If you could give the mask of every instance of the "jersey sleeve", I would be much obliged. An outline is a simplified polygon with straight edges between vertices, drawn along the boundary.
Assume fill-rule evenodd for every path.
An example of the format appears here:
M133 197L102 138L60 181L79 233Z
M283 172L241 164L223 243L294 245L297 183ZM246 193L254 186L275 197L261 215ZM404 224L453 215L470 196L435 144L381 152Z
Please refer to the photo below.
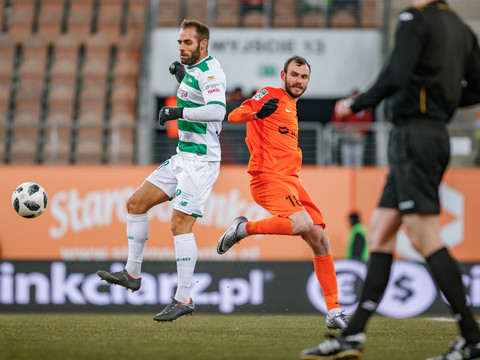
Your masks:
M472 34L473 50L470 61L468 65L465 77L466 85L463 90L462 95L461 102L460 106L468 106L480 103L480 50L477 39L474 34Z
M355 99L351 107L352 111L356 112L376 105L381 101L391 95L407 82L420 56L423 46L425 31L425 25L420 12L416 9L412 8L404 11L399 15L395 38L395 44L389 60L374 84L369 90Z
M228 121L234 123L243 123L254 120L253 115L259 111L265 101L273 97L271 93L274 91L265 88L260 90L251 98L244 101L241 106L235 109L230 113L228 117Z

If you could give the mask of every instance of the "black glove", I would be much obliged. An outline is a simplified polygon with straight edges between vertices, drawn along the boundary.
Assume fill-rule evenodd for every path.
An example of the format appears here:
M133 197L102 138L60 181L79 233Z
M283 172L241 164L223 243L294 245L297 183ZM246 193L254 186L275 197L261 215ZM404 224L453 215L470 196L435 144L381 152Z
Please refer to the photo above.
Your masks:
M159 112L158 118L158 122L160 126L164 126L166 122L166 121L178 119L183 117L183 107L178 107L164 106Z
M184 65L177 61L176 61L170 65L169 68L170 73L175 76L178 83L181 83L186 73Z
M277 98L271 98L264 103L261 108L256 114L256 118L263 119L271 115L277 110L278 106L279 99Z

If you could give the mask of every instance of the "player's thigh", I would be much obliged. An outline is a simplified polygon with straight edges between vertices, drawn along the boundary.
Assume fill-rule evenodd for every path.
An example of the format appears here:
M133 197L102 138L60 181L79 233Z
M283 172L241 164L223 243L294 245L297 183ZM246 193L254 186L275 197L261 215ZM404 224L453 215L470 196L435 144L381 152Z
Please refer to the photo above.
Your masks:
M220 166L220 162L214 162L200 161L192 159L184 159L182 165L177 174L178 182L177 187L173 201L175 210L196 217L203 217L205 206L210 195L214 184L218 178Z
M312 220L314 225L319 225L323 228L325 228L325 221L323 216L320 210L315 204L308 193L302 181L298 178L294 180L298 195L300 201L304 208L310 216Z
M250 184L251 195L255 202L261 206L270 213L276 216L287 217L294 213L301 211L306 211L299 199L299 195L296 187L292 185L287 176L282 176L274 174L269 174L261 173L252 177Z
M378 207L373 211L368 231L367 239L368 241L370 251L384 252L393 253L395 250L397 233L402 223L402 216L399 210L392 208L388 208Z
M146 180L130 197L127 202L127 209L129 213L134 214L143 214L147 212L152 207L166 201L170 199L168 195L161 189L155 185Z

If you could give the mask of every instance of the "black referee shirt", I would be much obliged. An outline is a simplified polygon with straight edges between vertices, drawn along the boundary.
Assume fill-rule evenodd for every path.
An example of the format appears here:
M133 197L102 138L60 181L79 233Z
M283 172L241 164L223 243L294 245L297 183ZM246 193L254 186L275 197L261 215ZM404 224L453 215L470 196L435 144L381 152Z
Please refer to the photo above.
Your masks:
M387 98L386 107L389 119L398 124L402 119L425 118L448 122L458 106L472 105L480 102L480 51L476 37L472 31L444 1L435 1L425 6L408 8L399 15L395 38L395 44L389 61L385 66L373 86L366 92L353 101L351 108L354 112L377 105L380 101Z

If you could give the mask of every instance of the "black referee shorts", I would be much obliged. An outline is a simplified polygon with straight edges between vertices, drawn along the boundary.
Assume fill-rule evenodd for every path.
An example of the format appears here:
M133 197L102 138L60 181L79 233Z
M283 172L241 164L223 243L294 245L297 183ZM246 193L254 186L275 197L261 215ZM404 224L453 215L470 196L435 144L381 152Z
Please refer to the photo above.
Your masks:
M411 214L415 213L426 214L440 214L439 187L450 157L450 149L449 136L445 124L429 120L418 121L411 120L396 127L391 131L388 148L388 156L390 167L383 193L379 203L379 207L394 208L400 210L402 214Z

